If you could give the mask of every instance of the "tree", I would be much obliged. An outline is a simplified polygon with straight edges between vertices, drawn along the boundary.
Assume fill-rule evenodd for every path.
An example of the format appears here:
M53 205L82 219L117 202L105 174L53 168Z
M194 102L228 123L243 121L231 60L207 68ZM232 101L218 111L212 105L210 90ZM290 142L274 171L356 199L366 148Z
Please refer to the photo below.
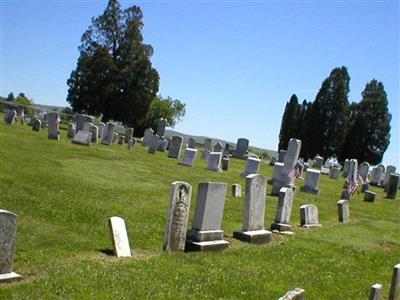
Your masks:
M92 19L92 23L82 36L79 57L76 68L72 73L67 83L69 87L67 99L75 112L97 115L103 114L103 121L113 120L120 121L138 130L145 123L145 119L149 112L151 104L159 89L159 76L157 72L152 66L150 59L153 53L152 46L143 43L142 31L143 25L143 13L137 5L123 10L117 0L110 0L103 14Z
M313 157L318 153L325 157L329 157L336 154L337 155L341 154L344 146L349 118L348 114L349 110L349 105L348 98L350 77L348 73L347 68L343 66L332 70L328 78L324 80L313 104L310 109L310 113L308 117L305 131L306 141L308 149L308 157Z
M390 143L390 128L391 115L388 110L388 105L387 96L383 84L374 79L367 83L362 95L362 101L358 104L352 104L352 112L351 117L353 121L348 131L346 139L346 146L341 157L348 158L356 158L360 161L367 161L374 165L382 161L383 155Z
M36 110L32 107L31 107L34 103L32 99L28 99L25 95L25 94L21 92L15 100L15 103L19 104L21 106L18 106L17 111L20 113L23 109L24 113L25 113L29 115L33 115L35 111Z
M305 129L306 124L310 114L310 109L312 105L312 103L306 101L308 100L304 99L299 109L299 114L298 118L297 131L296 137L302 141L302 145L300 153L300 156L304 158L308 152L308 146L306 142Z
M11 92L10 92L7 98L7 101L14 101L15 99L15 97L13 93Z
M300 108L297 97L294 93L286 104L284 113L282 117L280 132L279 137L279 141L278 150L284 149L285 150L287 149L289 140L292 138L297 137L298 131L298 120L300 112Z
M140 127L145 128L150 128L156 129L158 125L159 120L163 118L167 121L167 127L173 127L182 119L186 112L186 105L180 101L176 99L174 100L169 97L163 99L161 95L157 95L150 105L150 110L146 118L144 124Z

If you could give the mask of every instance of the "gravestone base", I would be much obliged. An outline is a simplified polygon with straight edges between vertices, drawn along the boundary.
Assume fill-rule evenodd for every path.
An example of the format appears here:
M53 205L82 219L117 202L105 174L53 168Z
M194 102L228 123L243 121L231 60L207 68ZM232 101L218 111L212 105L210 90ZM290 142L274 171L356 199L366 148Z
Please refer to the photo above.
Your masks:
M318 189L314 189L308 186L304 186L300 187L300 190L303 192L313 194L318 195L319 191Z
M200 231L191 229L187 233L187 239L195 242L214 241L223 240L223 230Z
M180 165L188 167L193 167L193 165L187 164L182 162L178 162L178 165Z
M233 236L235 238L242 241L255 244L265 244L271 241L271 238L272 234L270 231L266 230L256 230L252 231L234 231Z
M321 228L322 226L322 224L305 224L300 227L304 228Z
M375 202L375 199L376 193L366 190L364 193L364 201L367 202L373 202L371 203Z
M202 252L211 251L221 251L227 249L229 246L229 242L223 240L209 241L197 242L189 240L187 240L185 246L185 252L191 252L198 251Z
M6 282L14 280L21 279L22 277L22 276L14 272L9 272L11 273L0 274L0 282Z
M291 226L290 224L276 223L272 223L271 226L271 230L276 230L280 232L291 232L293 231Z

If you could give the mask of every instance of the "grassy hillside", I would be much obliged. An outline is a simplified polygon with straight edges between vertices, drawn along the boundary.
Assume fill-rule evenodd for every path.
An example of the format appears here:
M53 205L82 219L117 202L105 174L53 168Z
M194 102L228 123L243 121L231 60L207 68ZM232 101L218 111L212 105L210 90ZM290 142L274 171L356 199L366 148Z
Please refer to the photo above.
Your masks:
M308 299L367 299L371 284L378 282L384 285L384 296L388 295L393 265L400 262L400 200L386 200L381 189L371 188L378 193L376 203L362 202L362 195L357 195L350 201L351 224L337 223L337 203L344 180L331 180L322 175L319 197L297 191L292 213L293 236L274 235L272 243L261 246L248 244L232 239L232 232L242 227L243 199L227 195L223 223L226 238L231 244L228 250L218 253L162 253L162 247L171 182L178 180L186 181L193 186L190 223L193 217L198 182L213 181L245 184L239 174L244 168L244 161L232 159L229 172L218 174L206 170L206 162L198 159L194 168L178 166L176 160L167 158L166 153L147 154L147 149L138 145L131 151L120 145L106 146L98 144L85 147L71 144L62 130L62 141L47 140L47 130L32 133L31 127L20 125L9 126L0 121L0 208L17 213L19 221L14 266L14 271L24 276L21 281L0 285L0 299L93 299L176 298L275 299L297 286L306 289ZM115 215L123 217L126 222L133 255L132 259L118 259L109 255L112 247L108 226L108 218ZM300 219L299 206L309 203L317 204L323 228L307 230L299 227ZM272 224L278 198L267 195L265 226ZM265 163L261 168L262 175L270 177L273 169ZM296 185L303 185L300 179Z

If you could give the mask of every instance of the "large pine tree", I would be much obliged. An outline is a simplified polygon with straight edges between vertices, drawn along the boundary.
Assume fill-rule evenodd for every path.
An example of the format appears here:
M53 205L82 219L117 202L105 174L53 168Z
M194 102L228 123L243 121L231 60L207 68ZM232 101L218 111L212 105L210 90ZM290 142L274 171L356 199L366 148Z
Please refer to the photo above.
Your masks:
M360 161L367 161L372 164L377 164L381 162L384 154L390 142L390 125L391 115L388 110L388 106L387 95L381 82L374 79L367 84L362 94L362 101L357 105L352 104L352 123L346 137L346 144L342 156L344 158L356 158Z
M282 149L286 150L290 139L291 138L297 137L298 131L298 124L300 109L297 96L294 93L286 104L284 113L282 117L280 132L279 137L279 143L278 150Z

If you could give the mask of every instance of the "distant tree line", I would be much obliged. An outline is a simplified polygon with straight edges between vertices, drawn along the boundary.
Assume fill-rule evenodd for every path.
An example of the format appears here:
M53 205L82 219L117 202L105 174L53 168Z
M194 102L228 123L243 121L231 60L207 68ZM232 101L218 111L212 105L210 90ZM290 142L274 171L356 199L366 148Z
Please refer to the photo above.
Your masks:
M133 6L123 10L117 0L110 0L103 14L92 19L92 23L82 36L81 40L82 44L79 48L80 54L76 67L67 82L69 87L67 99L74 112L85 113L97 116L102 115L103 121L115 120L135 128L135 134L141 135L147 127L156 127L159 118L166 118L168 126L173 126L185 115L185 104L180 101L169 98L163 98L158 94L159 88L159 75L157 71L152 65L150 59L153 54L153 48L149 45L144 43L141 31L143 27L143 14L139 6Z
M343 66L332 70L330 74L323 82L314 102L309 102L305 100L300 104L296 95L292 95L286 105L282 119L279 137L279 150L287 148L290 138L302 139L301 156L305 158L313 158L317 153L325 158L336 155L340 162L348 158L355 158L361 161L367 161L372 164L377 164L381 162L390 141L390 128L391 115L388 110L387 94L382 83L374 79L367 83L361 94L361 100L358 104L354 102L350 104L348 98L350 77L346 67Z

